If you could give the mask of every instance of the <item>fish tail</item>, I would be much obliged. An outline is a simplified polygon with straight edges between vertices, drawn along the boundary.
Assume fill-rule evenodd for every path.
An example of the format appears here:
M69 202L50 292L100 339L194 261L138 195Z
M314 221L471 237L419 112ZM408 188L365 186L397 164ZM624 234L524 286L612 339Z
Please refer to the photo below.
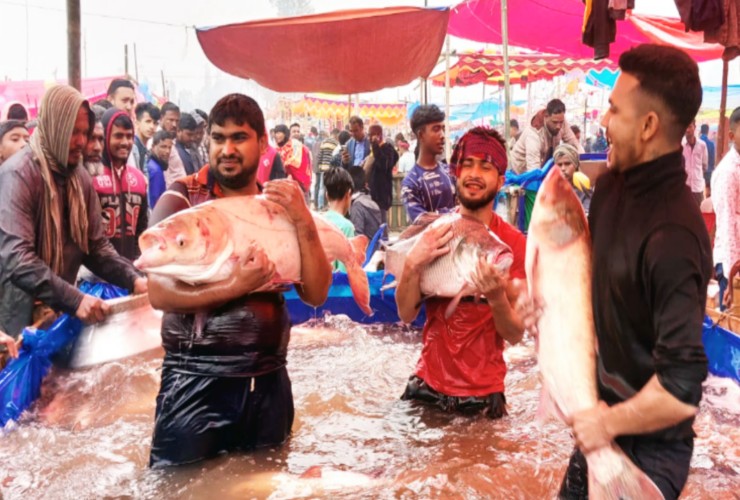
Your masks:
M610 446L588 454L586 458L588 465L588 478L589 498L611 500L630 499L653 500L663 500L664 496L652 480L629 459L625 453L614 444Z
M369 284L367 275L360 265L353 262L345 263L349 284L355 301L363 312L369 316L374 314L370 306L370 295Z

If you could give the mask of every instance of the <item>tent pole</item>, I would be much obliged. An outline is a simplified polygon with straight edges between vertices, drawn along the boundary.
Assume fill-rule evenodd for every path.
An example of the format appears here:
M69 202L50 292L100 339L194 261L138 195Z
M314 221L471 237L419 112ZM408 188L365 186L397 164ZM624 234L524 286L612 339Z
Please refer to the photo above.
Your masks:
M445 57L445 159L449 161L450 155L450 126L449 122L450 112L450 76L449 72L450 66L450 42L449 35L446 36L445 49L446 54Z
M510 137L509 123L510 121L510 84L509 65L508 42L508 13L507 0L501 0L501 12L502 34L503 57L504 61L504 91L505 95L504 102L505 107L504 112L504 136L507 145Z
M527 104L526 119L528 120L531 115L532 111L532 82L527 82Z
M718 133L716 156L717 161L723 157L727 149L728 142L727 139L727 125L726 112L727 98L728 76L728 70L729 62L723 58L723 68L721 94L719 118Z
M80 45L81 23L81 9L79 0L67 0L68 46L67 44L68 62L68 84L81 92L81 60Z

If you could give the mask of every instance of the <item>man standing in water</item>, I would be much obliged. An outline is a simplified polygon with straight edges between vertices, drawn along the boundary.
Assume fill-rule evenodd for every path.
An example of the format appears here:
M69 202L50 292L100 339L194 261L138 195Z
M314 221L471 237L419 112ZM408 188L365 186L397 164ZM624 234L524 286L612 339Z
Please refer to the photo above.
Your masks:
M609 152L610 171L598 179L589 214L593 253L593 314L599 348L597 364L600 406L573 414L572 427L578 448L571 458L560 492L560 498L588 498L587 468L584 456L614 442L652 479L666 499L677 499L686 482L693 449L693 422L702 394L702 383L708 371L702 340L702 328L707 286L711 273L711 250L707 231L686 180L682 159L682 136L698 111L703 96L696 62L679 49L655 45L642 45L621 55L619 63L621 73L609 100L610 106L602 121L611 145Z
M293 399L286 364L287 347L290 334L290 320L282 293L250 293L271 280L275 268L261 250L255 249L247 262L237 267L236 274L224 284L192 286L161 277L151 276L150 299L154 307L165 311L162 324L162 336L165 352L150 459L151 467L185 464L212 457L221 452L281 445L289 436L294 416ZM174 182L161 197L152 214L154 224L177 212L212 199L260 194L256 178L260 157L267 147L263 112L252 98L239 94L229 94L216 103L209 117L210 139L210 163L194 174ZM297 287L298 294L308 305L319 306L325 301L331 281L331 267L321 245L315 225L298 184L287 179L267 182L262 193L270 200L284 207L296 226L299 242L303 285ZM208 311L200 333L195 333L195 311Z
M504 340L514 344L521 340L525 327L521 314L513 307L525 278L524 263L526 241L524 235L501 219L492 209L494 198L503 184L507 163L507 153L504 141L496 131L478 126L463 136L454 150L451 163L456 172L460 214L472 217L484 224L512 249L514 259L508 275L503 275L484 259L478 262L476 284L486 299L479 303L472 296L463 298L449 319L445 319L445 311L452 298L431 298L425 300L427 318L424 326L422 352L414 375L410 378L402 399L413 399L435 404L446 411L483 412L490 418L499 418L506 415L504 388L506 366L503 358ZM427 230L407 255L403 272L396 291L396 300L400 318L408 324L416 318L422 301L419 272L425 266L449 251L447 244L453 236L450 223Z
M48 90L42 99L37 128L29 146L4 163L0 173L0 265L5 285L11 284L26 293L26 300L11 310L3 307L0 324L5 331L12 334L16 332L7 328L8 323L23 326L31 322L33 301L38 300L54 309L73 314L87 323L104 320L110 308L103 300L82 293L74 285L81 263L105 280L138 293L146 293L147 283L129 262L117 254L110 242L104 236L100 204L89 175L82 165L83 155L95 119L87 102L78 91L69 86L59 85Z

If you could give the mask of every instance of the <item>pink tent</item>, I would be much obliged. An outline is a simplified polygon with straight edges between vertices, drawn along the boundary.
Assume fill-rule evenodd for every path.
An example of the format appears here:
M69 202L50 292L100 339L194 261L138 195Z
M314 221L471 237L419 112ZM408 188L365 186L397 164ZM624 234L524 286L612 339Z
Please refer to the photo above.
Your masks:
M53 81L33 80L27 81L8 81L0 82L0 110L8 103L15 101L19 102L27 108L31 119L36 118L38 111L38 107L46 90L57 83L66 84L66 80ZM111 79L123 77L113 76L115 77L87 78L82 80L82 93L91 103L106 96L107 89Z
M594 53L592 48L583 44L581 40L584 11L583 0L517 0L508 2L508 40L511 45L547 53L576 58L593 58ZM610 48L610 59L617 61L619 55L634 46L643 43L654 43L678 47L690 54L697 62L721 58L723 48L720 44L703 44L703 33L687 32L679 19L630 14L626 21L617 21L617 36ZM501 29L501 9L500 0L466 0L451 9L448 33L458 37L485 43L502 44Z

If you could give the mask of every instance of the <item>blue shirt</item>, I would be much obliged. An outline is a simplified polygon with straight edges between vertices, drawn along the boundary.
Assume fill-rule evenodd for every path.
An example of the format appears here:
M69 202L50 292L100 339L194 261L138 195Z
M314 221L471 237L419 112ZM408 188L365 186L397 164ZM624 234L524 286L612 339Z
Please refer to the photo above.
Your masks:
M153 210L158 200L166 189L166 185L163 170L157 161L150 157L146 164L146 169L149 181L148 190L148 198L149 208Z
M420 214L427 212L447 213L455 208L455 195L456 191L454 178L449 174L448 165L439 162L434 169L429 170L415 164L411 171L407 174L402 183L402 198L411 221L415 220Z
M708 163L707 172L709 175L713 171L715 164L715 144L709 139L707 135L703 134L699 137L707 144L708 159Z

